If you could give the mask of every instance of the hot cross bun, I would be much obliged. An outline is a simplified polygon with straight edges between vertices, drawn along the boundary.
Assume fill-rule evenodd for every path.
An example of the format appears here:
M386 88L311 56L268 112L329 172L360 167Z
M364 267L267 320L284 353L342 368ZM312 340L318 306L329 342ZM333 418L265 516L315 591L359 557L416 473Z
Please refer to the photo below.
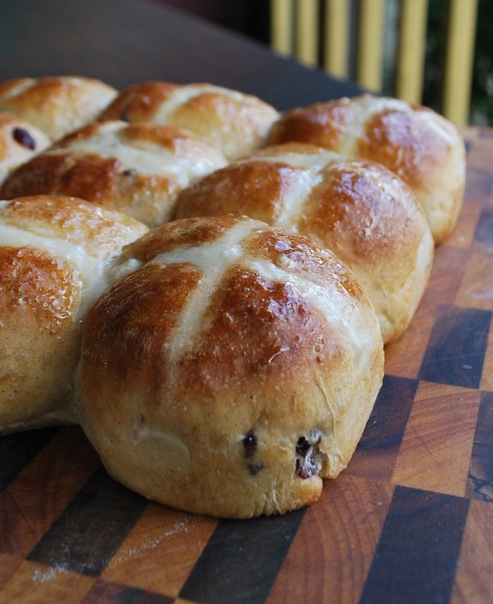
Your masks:
M334 478L345 468L362 434L383 378L383 345L377 317L366 294L343 263L330 252L317 247L306 238L269 227L265 223L236 215L177 220L153 230L125 248L118 263L121 279L93 306L85 322L79 380L79 409L81 425L113 477L150 499L185 510L214 516L240 518L285 512L313 502L320 496L324 478Z
M144 123L130 124L123 121L93 122L69 135L29 162L22 165L6 180L0 191L0 196L6 199L37 194L75 196L125 213L151 227L159 225L170 219L178 193L204 175L225 165L227 161L217 149L177 128Z
M218 148L228 160L233 160L261 146L265 143L271 127L279 114L273 107L255 96L206 83L194 83L183 85L166 82L151 81L134 85L123 90L102 114L102 119L122 119L131 122L148 122L173 125L188 131Z
M125 245L146 232L146 227L122 214L103 209L73 198L40 196L0 202L0 434L64 422L73 423L78 421L73 412L73 380L80 353L81 325L90 306L113 282L111 263Z

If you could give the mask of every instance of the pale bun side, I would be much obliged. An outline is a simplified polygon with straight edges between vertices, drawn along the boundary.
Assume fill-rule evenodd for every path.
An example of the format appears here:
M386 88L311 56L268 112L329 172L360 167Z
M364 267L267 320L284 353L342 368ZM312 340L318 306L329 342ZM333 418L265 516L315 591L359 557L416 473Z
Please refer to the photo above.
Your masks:
M335 478L347 465L363 432L383 378L383 346L377 318L368 298L345 266L331 253L313 245L308 239L270 228L264 223L236 215L178 220L154 230L126 248L119 260L120 271L130 273L99 299L85 321L78 385L80 423L111 475L143 496L186 511L221 517L241 518L286 512L313 502L320 496L324 478Z

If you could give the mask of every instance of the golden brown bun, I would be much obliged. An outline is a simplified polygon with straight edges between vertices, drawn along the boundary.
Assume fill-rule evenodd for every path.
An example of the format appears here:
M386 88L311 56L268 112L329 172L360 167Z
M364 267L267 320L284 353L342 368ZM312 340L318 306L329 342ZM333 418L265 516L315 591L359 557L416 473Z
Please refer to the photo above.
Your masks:
M235 159L265 144L270 128L279 115L275 109L257 97L210 84L198 83L179 85L166 82L142 82L123 90L110 106L102 113L102 119L121 119L131 122L149 122L172 125L186 130L220 149L228 160Z
M21 196L40 194L75 196L125 213L151 227L159 225L169 220L178 193L199 178L226 164L226 160L215 148L173 127L148 124L129 124L120 120L93 123L69 135L31 161L18 168L5 182L0 191L0 198L9 199Z
M28 122L22 119L12 115L0 113L0 184L4 181L8 174L16 168L44 150L50 145L50 140L43 132Z
M264 221L273 226L306 236L318 245L334 251L353 272L365 289L375 308L380 322L384 343L394 340L408 327L428 282L434 251L433 239L422 209L405 183L382 165L375 162L350 159L315 146L299 143L292 143L265 148L206 177L182 193L177 204L177 217L206 216L236 212Z
M220 217L177 220L154 230L126 248L119 261L121 270L130 272L99 300L87 317L84 328L82 357L79 376L81 424L109 472L118 480L147 497L184 510L222 517L247 517L285 512L308 504L319 498L324 478L335 478L348 462L363 431L381 383L383 372L383 348L379 325L371 303L345 266L331 253L316 247L308 239L268 227L265 223L234 215Z
M1 318L0 357L0 434L58 423L76 421L72 411L73 373L79 359L81 324L89 307L114 282L109 265L123 246L146 232L146 227L121 214L111 212L77 199L40 196L0 202L0 314Z
M342 99L291 110L284 113L272 129L270 143L275 144L298 141L317 145L353 158L368 159L382 163L403 179L410 187L424 208L435 242L440 244L450 235L456 223L462 203L465 180L465 149L464 142L454 125L432 110L395 99L374 97L367 94L359 97Z
M100 113L117 95L116 89L99 80L86 77L64 76L29 78L20 78L6 81L0 84L0 111L13 114L25 119L46 133L52 141L56 140L76 129L94 120Z

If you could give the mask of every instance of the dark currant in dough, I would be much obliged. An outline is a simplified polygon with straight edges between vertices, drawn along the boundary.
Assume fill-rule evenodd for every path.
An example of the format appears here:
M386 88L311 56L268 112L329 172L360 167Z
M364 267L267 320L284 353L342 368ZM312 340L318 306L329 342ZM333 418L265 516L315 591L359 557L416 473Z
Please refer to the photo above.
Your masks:
M264 469L264 464L261 462L257 462L255 463L251 463L247 466L249 473L253 476L254 476Z
M320 436L314 439L308 439L302 436L298 440L296 447L296 466L295 470L297 475L302 479L306 479L312 476L320 473L322 466L322 459L317 446L320 441Z
M253 457L257 450L257 438L252 428L246 435L243 441L244 451L244 456L248 459Z
M12 135L15 141L22 146L31 150L35 150L36 146L36 143L34 139L27 130L18 127L14 129Z

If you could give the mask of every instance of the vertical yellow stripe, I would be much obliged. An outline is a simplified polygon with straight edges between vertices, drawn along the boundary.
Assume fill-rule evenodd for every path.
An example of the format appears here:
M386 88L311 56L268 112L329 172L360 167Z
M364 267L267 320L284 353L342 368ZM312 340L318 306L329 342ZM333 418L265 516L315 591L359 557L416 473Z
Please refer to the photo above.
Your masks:
M399 32L399 39L397 63L396 96L412 103L421 103L424 73L424 63L426 40L426 29L428 0L401 0L400 5Z
M323 65L326 71L337 77L343 78L348 76L349 40L349 18L350 0L325 0L324 43Z
M319 21L318 14L319 4L318 0L296 0L296 55L299 60L307 65L315 66L318 62L318 45L319 41L318 28Z
M356 77L358 84L372 91L380 91L382 82L382 72L384 37L384 0L359 0L359 17L358 21L359 37L357 52L357 75Z
M460 126L467 124L469 111L476 28L477 14L477 0L450 0L449 11L449 25L447 35L447 41L445 65L443 97L443 112L446 117Z
M290 55L293 47L292 40L292 29L291 25L293 21L293 9L291 0L271 0L270 30L271 42L271 46L273 50L281 54Z

